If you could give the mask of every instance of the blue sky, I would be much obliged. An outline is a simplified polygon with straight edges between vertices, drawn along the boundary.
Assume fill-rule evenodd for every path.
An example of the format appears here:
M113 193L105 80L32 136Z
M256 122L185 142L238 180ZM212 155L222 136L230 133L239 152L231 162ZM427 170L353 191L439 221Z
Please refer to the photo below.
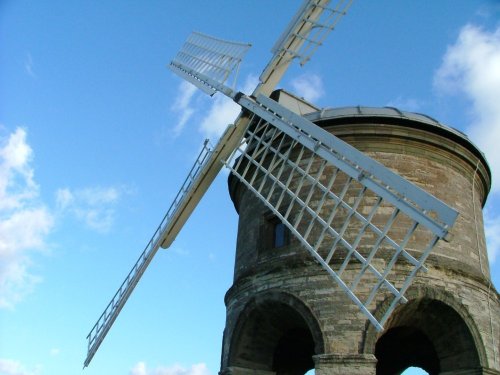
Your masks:
M239 109L221 97L207 98L165 69L192 30L254 44L241 67L238 85L250 92L270 55L270 49L302 1L215 1L165 2L58 1L42 2L0 0L0 373L7 375L61 375L81 373L86 350L86 335L140 254L174 197L206 136L215 144L224 126L234 119ZM429 115L470 135L486 154L492 168L494 185L485 210L492 278L498 289L500 283L500 153L495 145L500 141L500 8L499 1L475 0L410 1L354 1L349 13L304 68L292 67L279 85L324 107L353 105L392 106ZM214 375L218 371L225 312L223 298L232 281L237 217L227 192L227 173L221 173L169 251L159 252L96 355L84 374L177 375Z

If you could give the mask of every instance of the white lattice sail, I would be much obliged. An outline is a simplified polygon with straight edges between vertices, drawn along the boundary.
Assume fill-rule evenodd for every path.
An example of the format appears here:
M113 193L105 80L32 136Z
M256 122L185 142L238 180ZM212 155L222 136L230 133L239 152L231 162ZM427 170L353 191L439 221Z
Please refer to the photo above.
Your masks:
M231 172L279 218L332 277L379 331L399 301L406 301L404 294L418 271L425 268L423 263L439 239L445 238L457 216L457 212L445 204L336 137L263 95L255 100L241 96L239 103L254 114L240 146L226 163ZM392 299L384 316L377 319L372 313L375 303L388 298ZM399 268L397 276L395 271L396 263ZM406 272L404 279L399 276Z
M195 85L209 95L213 95L217 90L198 77L203 76L221 84L225 83L229 77L233 76L233 87L235 84L239 66L244 56L252 45L233 41L224 40L196 32L193 32L189 37L177 55L172 61L169 66L172 71Z

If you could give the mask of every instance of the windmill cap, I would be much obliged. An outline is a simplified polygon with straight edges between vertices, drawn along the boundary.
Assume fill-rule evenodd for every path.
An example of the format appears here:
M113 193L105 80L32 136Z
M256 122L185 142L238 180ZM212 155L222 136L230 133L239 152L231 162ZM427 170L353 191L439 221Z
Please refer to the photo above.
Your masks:
M368 118L377 119L382 123L379 119L383 119L383 123L391 123L416 127L447 137L451 139L465 147L475 155L486 167L491 177L491 172L488 163L484 154L477 145L475 145L465 133L457 129L442 123L428 115L414 112L404 111L394 107L347 106L349 107L329 108L325 108L319 111L309 113L303 116L313 122L321 126L320 122L327 121L331 124L341 123L346 124L354 124L361 121L365 122Z

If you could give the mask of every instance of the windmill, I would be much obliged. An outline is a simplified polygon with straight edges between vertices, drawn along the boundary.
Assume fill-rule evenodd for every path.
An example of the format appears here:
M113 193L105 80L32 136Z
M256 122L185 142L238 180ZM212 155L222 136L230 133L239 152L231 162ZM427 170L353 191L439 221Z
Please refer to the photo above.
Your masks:
M169 247L221 169L225 167L279 219L358 307L377 330L382 330L384 323L398 303L407 301L403 295L417 272L425 268L423 263L437 242L446 238L457 217L457 212L439 200L351 146L270 98L271 93L293 60L305 64L350 7L352 0L338 0L334 7L326 0L306 0L272 49L273 56L260 76L260 82L251 95L246 95L225 84L230 79L236 79L239 66L250 45L218 39L199 33L193 33L169 66L171 70L209 95L221 92L242 107L242 111L233 124L229 125L215 147L211 149L206 142L168 211L131 270L87 336L88 352L83 367L89 364L118 315L159 248ZM384 316L378 319L371 313L370 306L380 293L389 294L392 299ZM391 281L391 270L398 260L409 264L405 280ZM426 240L418 258L409 253L406 248L415 236ZM391 252L390 261L382 267L371 261L381 249ZM371 281L371 288L366 299L356 293L357 285L368 277ZM346 280L343 273L353 262L359 265L357 275ZM381 224L378 219L381 211L390 212L388 219ZM342 254L342 263L333 265L330 260ZM368 213L359 209L363 202L370 202ZM340 216L342 225L333 224Z

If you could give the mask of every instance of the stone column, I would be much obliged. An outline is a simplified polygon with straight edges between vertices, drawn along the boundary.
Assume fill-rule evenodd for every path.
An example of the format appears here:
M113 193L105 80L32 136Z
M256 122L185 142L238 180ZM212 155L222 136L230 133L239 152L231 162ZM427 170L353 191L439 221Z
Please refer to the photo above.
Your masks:
M376 365L377 361L374 355L368 354L323 354L321 355L317 355L313 357L315 364L315 375L343 375L347 374L352 375L376 375Z

